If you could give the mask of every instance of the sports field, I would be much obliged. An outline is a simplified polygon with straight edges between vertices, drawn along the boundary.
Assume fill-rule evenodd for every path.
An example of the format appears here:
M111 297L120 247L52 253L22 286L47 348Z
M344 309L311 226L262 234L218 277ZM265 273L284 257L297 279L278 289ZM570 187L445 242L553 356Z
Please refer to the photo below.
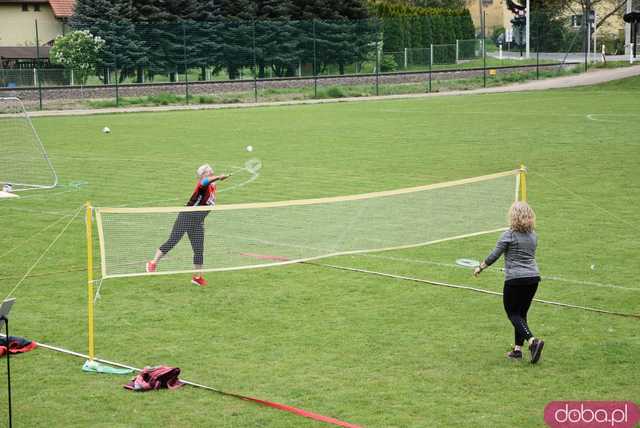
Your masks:
M522 162L528 166L529 199L538 216L538 260L543 277L537 298L611 311L640 314L639 242L640 77L593 87L537 92L229 110L38 118L33 121L59 174L61 186L53 190L25 192L20 199L0 200L0 294L16 296L10 333L84 353L87 349L86 250L82 214L75 219L25 279L19 282L87 200L96 206L183 206L193 189L195 168L210 161L219 173L239 167L250 157L260 157L264 166L253 182L235 176L220 185L218 204L312 198L396 189L516 169ZM189 274L104 280L96 306L96 355L138 367L163 364L180 367L184 378L217 388L287 404L364 426L379 427L471 426L496 427L542 427L544 406L554 400L640 400L640 319L534 303L529 319L533 332L547 342L540 365L508 361L504 356L514 339L499 296L305 264L208 274L209 287L191 286ZM283 427L326 426L291 414L194 388L138 394L122 389L129 377L81 372L82 359L41 349L11 359L15 426L166 426ZM332 258L320 262L501 292L502 261L477 279L454 262L460 258L482 259L491 251L499 233L412 249ZM0 419L5 417L6 390L0 382Z

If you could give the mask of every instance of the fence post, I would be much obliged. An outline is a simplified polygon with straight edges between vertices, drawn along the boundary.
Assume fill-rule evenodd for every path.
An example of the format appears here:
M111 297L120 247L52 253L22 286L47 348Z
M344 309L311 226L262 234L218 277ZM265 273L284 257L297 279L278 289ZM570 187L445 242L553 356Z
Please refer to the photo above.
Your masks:
M503 58L502 48L502 44L499 44L499 60L502 60Z
M407 49L405 46L404 51L404 69L406 70L408 67Z
M42 110L43 106L42 97L42 93L41 80L39 75L40 59L39 41L38 22L36 18L35 23L36 49L36 76L38 88L39 100L39 110Z
M583 17L583 22L585 35L584 46L584 69L586 73L588 70L588 59L590 39L590 17L591 5L590 0L587 0L586 3L585 14Z
M258 102L257 76L257 69L256 46L256 22L254 19L252 22L252 36L253 58L253 63L254 85L254 102Z
M119 75L118 70L117 55L114 59L114 75L115 89L116 103L116 107L119 107Z
M483 87L486 88L486 79L487 75L486 58L485 37L486 37L485 33L486 17L486 11L483 11L482 20L482 42L483 64Z
M596 63L597 61L597 35L596 22L594 21L593 27L594 25L593 40L593 62Z
M312 18L312 25L313 47L313 66L314 88L314 98L317 98L317 54L316 31L316 20Z
M633 64L634 60L633 54L634 50L634 43L630 43L629 56L629 63L632 64Z
M455 59L457 65L459 61L459 41L460 40L456 39L456 48Z
M189 102L189 89L188 72L188 68L186 48L186 25L183 21L182 25L183 35L183 56L184 62L183 67L184 65L185 81L185 89L186 103L188 106Z
M73 67L70 71L70 85L73 86L74 86L74 71Z
M376 96L379 96L379 85L380 65L381 61L380 60L381 51L380 40L378 40L376 44Z
M429 69L429 92L433 91L432 90L432 76L433 56L433 44L430 44L430 50Z
M530 59L530 26L531 22L530 18L531 14L531 4L530 0L526 0L525 8L526 12L525 20L526 32L526 60Z

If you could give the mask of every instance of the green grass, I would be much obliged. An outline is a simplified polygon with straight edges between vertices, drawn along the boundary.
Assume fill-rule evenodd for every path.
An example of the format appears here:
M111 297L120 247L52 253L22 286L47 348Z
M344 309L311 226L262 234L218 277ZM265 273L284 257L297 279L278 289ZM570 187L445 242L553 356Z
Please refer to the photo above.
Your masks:
M640 179L638 174L640 115L637 110L640 77L595 87L540 92L230 110L33 118L60 175L60 189L32 192L17 200L0 200L0 293L8 294L70 219L87 199L97 206L182 204L192 190L194 168L207 160L223 171L245 161L244 146L251 144L264 164L259 180L219 195L219 204L345 195L426 184L508 170L524 162L529 168L529 197L538 214L539 262L544 276L538 298L625 312L640 312L640 288L638 281ZM534 303L529 318L534 332L548 340L540 366L507 362L503 356L514 338L498 297L306 265L210 274L207 289L196 289L185 275L105 280L96 309L97 355L137 366L164 364L181 367L185 378L226 390L277 401L370 427L478 426L483 427L543 427L543 408L551 400L640 400L639 321ZM82 360L42 349L12 359L14 419L16 426L150 426L291 427L324 426L290 414L192 388L136 395L121 388L128 378L82 373ZM86 290L84 222L78 217L15 292L12 333L82 352L86 350ZM453 263L458 257L481 258L492 249L497 233L409 250L335 258L330 263L467 285L499 292L503 276L494 268L476 279ZM109 136L99 132L104 125L113 129Z

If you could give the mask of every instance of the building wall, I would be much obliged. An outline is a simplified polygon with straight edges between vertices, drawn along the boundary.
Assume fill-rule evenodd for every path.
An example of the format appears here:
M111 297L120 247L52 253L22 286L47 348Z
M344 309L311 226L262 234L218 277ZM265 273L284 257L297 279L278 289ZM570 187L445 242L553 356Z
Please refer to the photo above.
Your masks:
M482 8L485 13L486 11L486 31L487 37L490 37L494 29L500 27L505 28L510 28L511 26L510 20L513 18L513 14L507 9L506 0L468 0L466 6L469 10L477 32L478 34L481 30L480 7L480 1L482 1Z
M481 28L480 13L480 1L483 1L483 9L486 13L486 34L489 38L496 27L502 27L509 30L512 27L511 20L515 16L507 9L506 0L467 0L466 6L470 11L477 33L479 33ZM621 16L616 15L608 18L604 25L598 28L598 37L604 36L611 37L621 37L621 32L625 27L624 22ZM598 17L604 16L615 7L616 0L609 0L597 4L594 8ZM582 13L579 3L576 2L572 9L565 12L567 22L567 26L571 26L571 18L573 14L581 15ZM524 0L517 2L524 5Z
M64 32L64 26L63 22L55 17L49 4L40 4L40 12L35 12L33 3L28 5L28 11L22 11L22 4L0 4L0 46L36 46L35 29L35 21L38 20L38 25L39 41L42 46Z

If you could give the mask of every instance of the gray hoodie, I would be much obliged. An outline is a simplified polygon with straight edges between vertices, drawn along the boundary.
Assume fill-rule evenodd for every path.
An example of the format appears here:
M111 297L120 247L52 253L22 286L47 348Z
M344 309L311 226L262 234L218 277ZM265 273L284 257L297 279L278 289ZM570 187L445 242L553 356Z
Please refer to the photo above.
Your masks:
M515 232L510 229L503 232L497 243L495 248L488 257L484 261L487 266L492 265L504 252L505 262L505 280L529 277L535 277L540 275L537 264L535 260L535 255L537 244L537 236L535 232L527 233Z

